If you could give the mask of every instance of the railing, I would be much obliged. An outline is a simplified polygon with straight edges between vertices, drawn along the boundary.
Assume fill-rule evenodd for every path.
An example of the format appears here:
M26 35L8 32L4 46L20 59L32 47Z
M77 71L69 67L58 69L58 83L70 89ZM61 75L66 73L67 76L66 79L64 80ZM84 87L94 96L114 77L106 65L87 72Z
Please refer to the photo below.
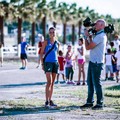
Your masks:
M21 52L20 47L20 45L16 46L12 47L14 46L8 47L3 47L3 55L6 56L10 56L12 55L15 56L13 55L20 56L20 50ZM38 46L37 45L35 46L29 46L26 51L27 51L27 55L30 56L38 56ZM60 46L62 47L60 48L63 52L65 55L67 51L67 45L62 45L64 46ZM77 50L77 46L75 46L74 45L73 50L75 52L74 56L76 54ZM89 55L89 51L86 51L86 55Z
M3 51L2 49L3 52L3 55L6 56L13 55L11 54L18 56L20 56L20 45L16 46L13 46L9 47L11 46L7 47L8 46L3 47ZM37 56L38 54L38 47L36 46L30 46L26 49L28 56L32 55Z

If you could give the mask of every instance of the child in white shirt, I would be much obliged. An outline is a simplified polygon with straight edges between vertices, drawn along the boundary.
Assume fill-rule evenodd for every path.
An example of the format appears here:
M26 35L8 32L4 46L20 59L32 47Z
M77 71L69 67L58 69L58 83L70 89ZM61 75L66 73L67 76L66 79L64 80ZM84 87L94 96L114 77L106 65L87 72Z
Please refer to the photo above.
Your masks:
M120 65L120 44L119 46L119 51L116 52L115 56L117 60L117 68L116 77L118 83L119 79L118 76L119 78Z
M107 53L105 57L106 71L106 76L105 80L109 79L108 78L108 73L110 70L110 77L113 81L113 71L112 62L112 58L111 49L107 49Z
M77 48L78 52L77 56L78 64L78 78L77 85L78 85L82 84L80 83L81 75L83 76L83 81L82 85L85 85L85 72L84 68L85 60L85 47L83 43L84 42L84 38L80 38L78 42L79 47Z

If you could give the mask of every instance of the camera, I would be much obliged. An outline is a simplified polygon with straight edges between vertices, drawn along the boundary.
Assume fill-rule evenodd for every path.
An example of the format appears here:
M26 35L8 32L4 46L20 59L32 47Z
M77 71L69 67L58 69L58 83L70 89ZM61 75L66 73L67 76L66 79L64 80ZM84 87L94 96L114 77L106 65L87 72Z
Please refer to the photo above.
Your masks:
M95 25L95 23L91 21L91 20L88 16L83 22L84 27L89 27L91 28L87 31L91 34L89 35L93 34L97 34L95 33L97 32L94 27ZM104 32L108 34L108 33L112 33L114 31L114 27L113 24L108 24L108 26L105 26L104 31Z
M114 31L114 27L113 24L107 24L109 25L104 28L105 33L112 33Z

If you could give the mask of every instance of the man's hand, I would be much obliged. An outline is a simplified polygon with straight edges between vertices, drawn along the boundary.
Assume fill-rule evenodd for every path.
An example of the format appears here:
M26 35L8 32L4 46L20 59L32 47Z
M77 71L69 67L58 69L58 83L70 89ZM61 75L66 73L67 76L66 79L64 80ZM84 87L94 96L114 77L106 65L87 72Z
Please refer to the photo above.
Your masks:
M84 35L87 37L91 36L90 35L87 29L84 29Z

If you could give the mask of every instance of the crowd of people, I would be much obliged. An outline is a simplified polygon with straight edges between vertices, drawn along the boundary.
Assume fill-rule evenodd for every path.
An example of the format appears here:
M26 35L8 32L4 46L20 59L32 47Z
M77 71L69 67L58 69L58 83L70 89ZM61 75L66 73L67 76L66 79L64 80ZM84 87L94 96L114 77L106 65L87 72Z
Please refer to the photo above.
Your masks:
M105 68L106 72L106 76L105 80L110 80L108 79L112 80L116 80L118 82L119 81L119 77L120 65L120 42L119 37L120 36L116 35L114 36L114 40L108 43L107 42L106 52L105 63L106 67L105 65L106 69Z

